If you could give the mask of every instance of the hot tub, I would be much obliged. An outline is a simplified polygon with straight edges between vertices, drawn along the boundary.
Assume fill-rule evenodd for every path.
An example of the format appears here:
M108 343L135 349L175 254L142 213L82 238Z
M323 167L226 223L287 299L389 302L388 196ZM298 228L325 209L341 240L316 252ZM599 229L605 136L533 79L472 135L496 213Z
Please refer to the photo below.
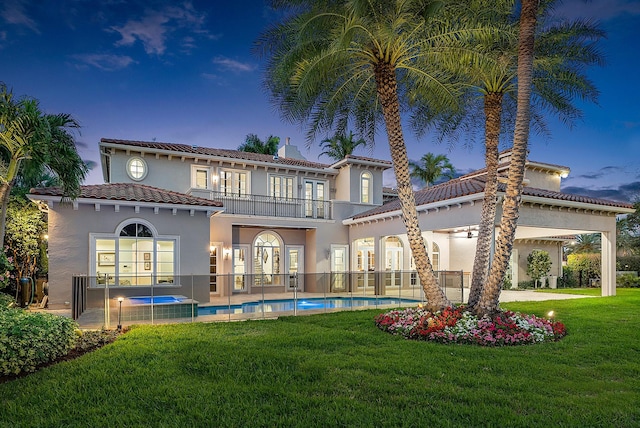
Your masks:
M199 302L182 295L158 295L154 296L134 296L123 298L121 313L121 321L136 321L156 319L169 319L198 317L198 304Z

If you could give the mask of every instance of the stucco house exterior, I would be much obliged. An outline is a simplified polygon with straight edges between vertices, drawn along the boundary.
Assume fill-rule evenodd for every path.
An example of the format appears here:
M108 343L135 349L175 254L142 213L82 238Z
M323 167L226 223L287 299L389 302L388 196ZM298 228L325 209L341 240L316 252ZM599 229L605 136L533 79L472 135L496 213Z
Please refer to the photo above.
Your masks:
M383 188L383 172L392 167L391 162L352 155L332 164L306 160L288 140L274 156L181 144L104 139L99 143L104 184L84 186L75 201L62 201L59 188L33 188L29 197L49 212L49 306L58 309L69 305L72 300L71 276L79 274L92 278L88 286L99 287L106 283L128 295L146 295L150 287L181 287L188 276L194 299L202 303L232 294L253 293L257 282L275 292L291 292L295 287L288 279L295 273L297 290L315 291L314 273L331 273L331 290L362 287L383 291L374 272L386 272L384 285L401 287L403 282L416 280L398 202L391 189ZM602 234L602 295L615 295L616 215L634 211L629 204L560 193L561 178L570 173L567 167L530 161L527 165L526 180L510 274L513 285L526 279L526 257L532 249L547 249L553 258L551 276L561 276L563 236L585 233ZM435 269L463 271L469 281L484 189L484 169L415 193L422 231ZM361 272L354 284L342 284L339 273ZM510 152L502 152L500 173L506 177Z

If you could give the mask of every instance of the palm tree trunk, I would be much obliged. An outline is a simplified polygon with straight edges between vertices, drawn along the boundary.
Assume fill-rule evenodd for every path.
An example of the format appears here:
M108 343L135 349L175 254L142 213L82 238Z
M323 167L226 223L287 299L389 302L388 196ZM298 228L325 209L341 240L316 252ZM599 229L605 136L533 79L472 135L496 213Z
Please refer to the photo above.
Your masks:
M473 310L480 299L481 292L488 275L491 249L495 227L498 182L497 180L499 135L501 126L501 118L503 93L488 93L484 98L485 126L485 162L487 171L482 210L473 269L472 278L468 303L469 309Z
M539 0L522 0L520 19L520 29L518 47L518 81L517 110L513 146L500 228L500 234L497 244L487 283L483 289L476 311L479 315L492 315L498 311L499 295L512 251L519 213L519 207L521 199L530 124L530 103L532 88L533 62L536 20Z
M400 202L409 245L415 261L416 269L425 293L428 308L432 310L438 310L452 305L438 285L431 263L429 259L419 225L414 194L410 179L409 163L401 125L399 103L397 95L397 82L393 67L389 64L381 62L374 67L378 98L381 104L384 116L391 156L397 183L398 198Z
M0 201L1 205L0 216L0 250L4 250L4 242L6 226L6 219L7 211L10 195L12 184L7 182L3 182L0 186Z

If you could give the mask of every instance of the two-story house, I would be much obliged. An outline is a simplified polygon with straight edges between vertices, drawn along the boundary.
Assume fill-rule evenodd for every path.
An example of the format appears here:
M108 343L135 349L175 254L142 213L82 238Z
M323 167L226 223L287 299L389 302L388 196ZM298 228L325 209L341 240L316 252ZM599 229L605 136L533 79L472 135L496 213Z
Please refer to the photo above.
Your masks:
M317 291L316 273L332 273L331 291L360 288L383 291L374 272L386 272L384 285L399 287L416 277L400 273L414 269L397 199L383 185L383 172L392 166L389 161L352 156L331 164L308 161L287 141L274 156L179 144L102 139L99 146L105 185L83 186L77 200L61 204L59 189L33 189L30 196L49 211L49 306L62 308L78 297L72 295L71 278L75 273L91 277L90 286L113 286L123 295L149 295L149 286L172 288L191 287L188 295L203 303L232 294L270 291L285 292L294 290ZM560 180L570 171L565 167L529 161L510 276L513 285L525 279L526 255L534 248L548 249L554 261L551 275L561 275L562 236L598 232L602 234L603 294L615 294L615 214L632 212L631 205L560 193ZM436 270L471 271L484 188L484 170L416 192L417 207L425 241ZM346 284L337 273L360 272L355 281ZM501 157L501 173L505 175L509 165L509 151ZM295 273L296 283L289 281Z

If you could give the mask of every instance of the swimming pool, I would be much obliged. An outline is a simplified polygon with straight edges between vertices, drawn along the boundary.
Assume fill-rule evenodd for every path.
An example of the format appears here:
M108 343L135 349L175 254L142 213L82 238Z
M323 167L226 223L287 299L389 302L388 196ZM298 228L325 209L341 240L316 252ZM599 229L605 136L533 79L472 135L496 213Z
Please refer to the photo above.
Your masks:
M346 309L360 307L373 307L389 305L397 305L401 306L408 305L417 304L421 302L420 300L385 297L334 297L328 298L284 299L247 302L240 304L205 306L199 306L198 315L240 314L247 313L276 312L288 312L310 310L335 309L340 308Z

